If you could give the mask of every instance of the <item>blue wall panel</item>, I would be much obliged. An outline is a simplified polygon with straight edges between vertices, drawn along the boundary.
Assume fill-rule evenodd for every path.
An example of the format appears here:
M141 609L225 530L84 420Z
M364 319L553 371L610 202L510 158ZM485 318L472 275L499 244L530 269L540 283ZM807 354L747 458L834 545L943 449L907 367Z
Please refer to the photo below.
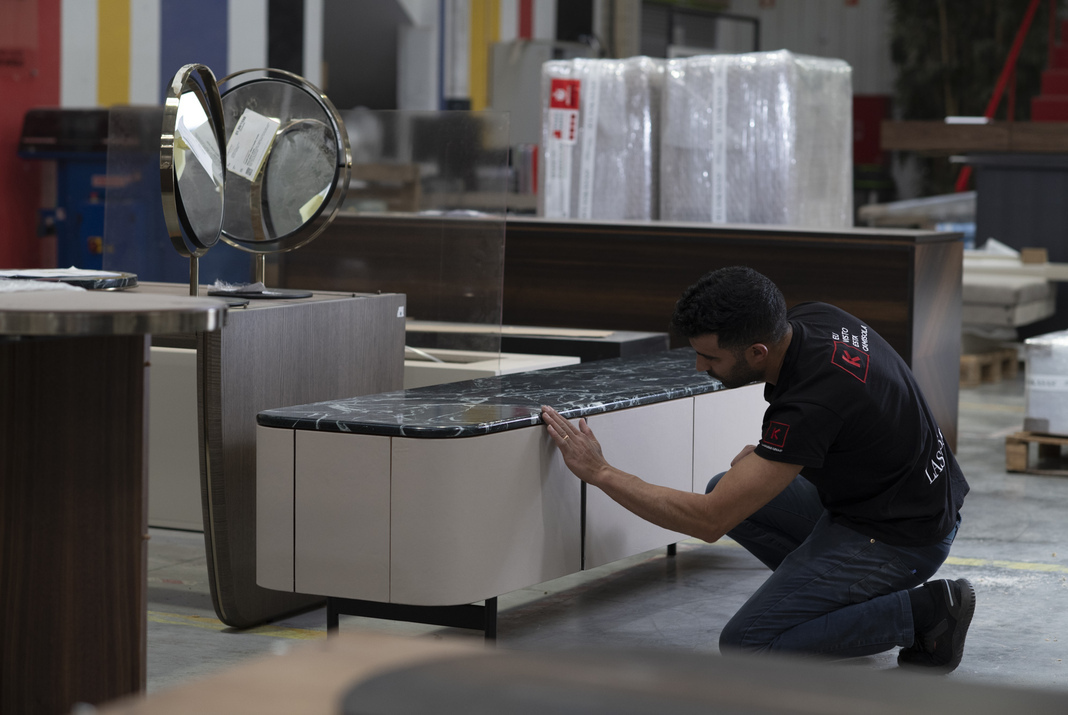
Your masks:
M161 37L160 41L161 103L165 100L167 88L176 71L185 64L196 63L207 65L218 79L230 72L227 64L228 48L228 2L216 0L161 0Z

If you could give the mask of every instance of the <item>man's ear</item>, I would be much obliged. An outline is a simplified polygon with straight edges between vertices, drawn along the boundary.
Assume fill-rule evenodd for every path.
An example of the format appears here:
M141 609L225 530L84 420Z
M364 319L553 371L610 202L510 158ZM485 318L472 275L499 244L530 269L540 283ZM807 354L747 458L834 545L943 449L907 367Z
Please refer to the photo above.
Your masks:
M761 367L766 360L770 352L767 346L762 343L757 343L749 346L745 352L746 360L750 367Z

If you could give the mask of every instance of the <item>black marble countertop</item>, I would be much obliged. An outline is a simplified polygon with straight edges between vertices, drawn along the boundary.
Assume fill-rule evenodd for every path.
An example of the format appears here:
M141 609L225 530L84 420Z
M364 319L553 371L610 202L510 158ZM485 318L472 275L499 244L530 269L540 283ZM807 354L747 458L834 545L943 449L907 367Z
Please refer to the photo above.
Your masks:
M712 392L724 388L720 382L696 370L694 350L685 348L626 358L616 358L536 371L268 410L258 413L257 424L268 427L424 438L468 437L540 424L540 405L550 405L569 419Z

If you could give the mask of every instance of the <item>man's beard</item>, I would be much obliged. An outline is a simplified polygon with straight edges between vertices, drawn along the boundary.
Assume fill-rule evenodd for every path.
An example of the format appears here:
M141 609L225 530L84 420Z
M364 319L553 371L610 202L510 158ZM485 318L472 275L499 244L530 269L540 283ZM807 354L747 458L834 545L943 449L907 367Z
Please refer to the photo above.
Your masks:
M731 389L748 385L761 380L761 375L755 370L751 368L743 361L739 361L728 375L721 377L715 374L711 371L706 371L709 376L720 381L727 389Z

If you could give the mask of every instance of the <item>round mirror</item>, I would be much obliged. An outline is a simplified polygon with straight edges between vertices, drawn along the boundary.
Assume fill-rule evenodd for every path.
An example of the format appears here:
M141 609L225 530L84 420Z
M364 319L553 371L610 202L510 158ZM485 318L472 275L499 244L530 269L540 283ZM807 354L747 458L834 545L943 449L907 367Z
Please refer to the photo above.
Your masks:
M227 150L225 197L222 239L238 248L258 254L290 251L314 239L334 219L347 190L351 168L351 154L344 125L334 106L322 92L298 75L274 69L258 69L239 72L219 80Z
M194 259L205 254L219 239L223 228L226 172L224 147L225 139L221 100L213 73L205 65L191 64L183 67L176 74L167 90L160 149L160 170L163 206L168 233L175 248L181 255Z

